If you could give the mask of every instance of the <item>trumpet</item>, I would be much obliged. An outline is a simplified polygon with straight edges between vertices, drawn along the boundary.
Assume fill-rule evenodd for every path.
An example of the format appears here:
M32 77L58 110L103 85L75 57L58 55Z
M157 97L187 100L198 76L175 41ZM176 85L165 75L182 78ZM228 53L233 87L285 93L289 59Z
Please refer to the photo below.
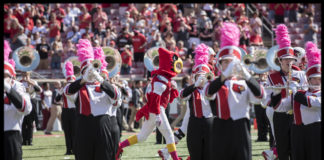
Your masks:
M273 86L264 86L265 89L278 89L278 90L290 88L289 87L288 85L275 85ZM303 89L307 88L318 88L322 87L319 85L299 85L301 86L297 86L297 89L305 90Z

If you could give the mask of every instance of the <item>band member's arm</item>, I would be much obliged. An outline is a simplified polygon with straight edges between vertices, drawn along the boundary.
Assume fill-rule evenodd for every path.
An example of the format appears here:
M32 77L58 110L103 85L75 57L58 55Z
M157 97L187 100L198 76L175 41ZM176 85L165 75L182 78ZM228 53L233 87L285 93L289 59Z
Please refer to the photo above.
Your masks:
M112 98L110 99L116 100L120 98L120 92L117 90L120 90L116 88L118 87L115 87L106 81L105 80L102 84L101 82L100 88L110 97Z
M181 90L180 94L180 98L185 98L186 100L189 96L190 98L191 93L193 93L194 92L196 88L195 88L194 84L191 85Z
M70 84L67 88L67 95L75 94L77 92L82 88L83 84L81 83L82 79L78 79L80 80L77 80Z
M25 92L23 88L25 86L21 85L17 84L17 85L16 89L12 88L9 93L7 91L7 96L9 99L14 105L17 109L25 115L30 113L32 109L31 103L29 95Z
M309 107L310 108L312 107L321 108L321 97L310 96L306 96L306 95L300 92L297 92L294 97L294 100L305 106Z
M247 85L250 89L255 97L261 97L264 95L262 95L264 91L263 90L263 89L260 85L255 78L252 77L248 80L246 80Z
M58 93L55 98L55 101L58 102L61 100L62 96L63 95Z
M222 87L220 86L224 85L224 81L221 81L221 77L216 78L214 81L213 81L210 83L206 85L208 85L206 89L207 90L206 92L206 96L211 96L217 92L218 92L218 90Z

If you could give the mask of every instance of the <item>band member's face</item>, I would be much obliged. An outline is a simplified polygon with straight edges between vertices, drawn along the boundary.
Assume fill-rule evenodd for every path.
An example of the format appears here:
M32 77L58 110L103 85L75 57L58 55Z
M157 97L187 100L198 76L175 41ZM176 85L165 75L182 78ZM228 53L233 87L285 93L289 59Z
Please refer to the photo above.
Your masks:
M322 86L321 85L321 77L311 77L313 78L309 78L309 81L310 85Z
M281 64L281 69L286 72L290 71L289 70L289 64L294 62L295 60L291 58L284 58L280 60Z
M232 63L232 59L223 59L225 60L221 60L221 66L223 71L225 71L228 66L230 63L231 61Z

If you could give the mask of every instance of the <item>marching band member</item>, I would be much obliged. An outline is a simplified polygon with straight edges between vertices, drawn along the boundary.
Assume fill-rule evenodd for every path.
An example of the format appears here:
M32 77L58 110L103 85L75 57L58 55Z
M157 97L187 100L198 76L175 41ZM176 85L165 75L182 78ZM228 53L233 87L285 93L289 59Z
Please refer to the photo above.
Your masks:
M32 109L31 113L25 116L22 125L22 131L23 141L23 145L32 145L33 135L33 127L34 121L37 121L37 106L38 101L36 98L36 94L38 94L42 92L42 88L38 85L37 81L33 80L30 77L30 73L32 72L28 71L30 72L23 72L22 74L22 78L20 81L24 86L26 88L26 92L30 95L32 105Z
M309 85L309 89L306 91L300 90L294 95L293 108L294 116L294 120L291 131L291 138L292 158L295 160L320 160L321 158L321 52L313 42L306 42L306 51L308 62L306 74Z
M207 81L206 75L211 72L211 71L208 65L208 61L209 57L208 52L208 48L205 44L201 44L196 47L195 52L196 53L195 58L195 65L193 68L193 73L195 84L189 86L183 89L180 93L180 97L183 98L188 99L189 103L189 109L188 111L190 114L187 131L187 145L189 152L191 160L210 160L210 142L211 132L213 119L212 118L213 114L212 114L208 99L206 99L203 90L204 85Z
M8 41L4 41L4 154L5 160L22 160L22 142L21 129L22 123L24 116L30 113L32 109L32 105L30 99L29 93L26 93L25 88L23 84L15 80L16 75L15 68L15 62L11 59L9 59L9 55L11 51Z
M276 141L276 145L279 159L284 160L288 159L291 155L290 150L290 128L292 124L293 117L290 111L292 110L292 104L291 100L292 98L292 94L287 95L286 89L267 89L267 96L266 100L261 102L267 106L273 107L274 111L273 118L273 122L274 136ZM294 94L296 91L296 87L307 84L307 81L305 76L304 71L297 71L292 67L292 64L296 59L293 48L290 45L290 38L288 34L288 28L283 24L279 24L276 29L276 40L279 47L276 53L276 55L280 63L280 71L276 71L268 75L268 78L266 84L268 86L284 86L289 84L289 88L291 88Z
M99 64L100 60L94 60L94 56L93 49L88 39L80 39L77 45L77 53L79 60L81 63L81 69L82 79L77 80L68 86L66 95L69 95L77 93L76 104L77 109L75 145L75 157L79 160L87 160L92 159L96 160L103 159L114 159L115 155L112 143L111 126L110 122L111 108L116 101L120 98L120 94L117 88L110 84L101 77L99 73Z
M213 123L211 142L211 151L212 155L211 159L239 159L252 160L252 155L251 146L249 112L249 103L259 103L265 96L264 90L241 63L240 61L241 57L241 50L237 47L239 44L239 37L240 31L236 24L230 23L224 23L221 32L221 47L218 58L218 69L221 71L221 75L213 81L206 84L204 90L206 97L210 99L210 105L212 112L215 116ZM239 79L239 74L244 79Z
M61 118L62 120L62 126L64 133L65 140L66 146L66 151L65 155L70 155L74 153L75 133L75 129L76 109L75 102L77 95L78 94L73 94L67 95L67 90L68 86L76 80L76 78L74 75L73 65L72 62L68 61L65 64L65 75L67 83L64 87L63 92L60 92L56 98L56 101L60 101L61 98L63 98L63 106Z
M125 147L141 142L145 141L149 135L154 129L156 127L158 128L166 140L168 150L173 160L177 160L180 159L177 154L175 144L174 137L172 131L165 113L165 109L169 103L171 103L174 99L174 98L178 97L178 93L176 89L171 89L171 78L177 75L179 73L182 71L176 66L182 66L182 62L180 56L176 53L167 50L162 48L158 48L159 58L159 69L152 71L153 79L151 83L151 90L146 95L148 100L147 104L138 111L136 115L136 119L137 121L144 116L145 120L139 134L132 136L120 143L116 159L119 159L120 155Z

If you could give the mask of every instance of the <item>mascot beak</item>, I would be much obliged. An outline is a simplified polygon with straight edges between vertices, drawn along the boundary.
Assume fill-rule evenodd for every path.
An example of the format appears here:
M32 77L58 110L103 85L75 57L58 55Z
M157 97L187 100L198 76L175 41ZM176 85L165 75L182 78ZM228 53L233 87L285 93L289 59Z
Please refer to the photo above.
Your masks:
M178 73L177 74L181 73L183 67L183 63L181 59L182 58L178 58L174 63L173 69L174 67L174 72Z

